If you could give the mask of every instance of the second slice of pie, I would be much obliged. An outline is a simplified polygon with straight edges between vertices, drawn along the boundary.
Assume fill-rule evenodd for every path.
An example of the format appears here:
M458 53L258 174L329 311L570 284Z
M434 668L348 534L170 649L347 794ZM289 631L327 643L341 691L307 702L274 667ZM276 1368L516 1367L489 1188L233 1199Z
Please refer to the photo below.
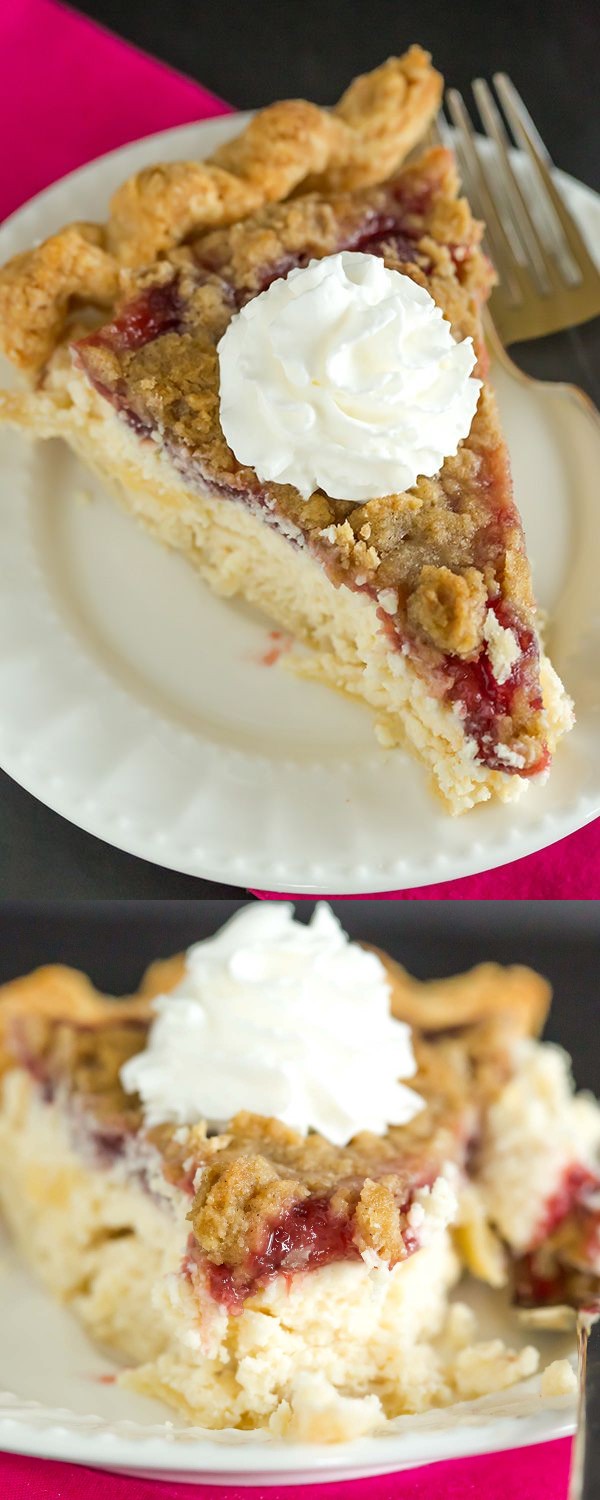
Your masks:
M492 796L507 799L546 774L557 742L572 723L572 706L542 648L521 521L513 497L509 461L488 376L480 313L494 276L480 248L481 229L460 197L452 155L436 147L400 170L396 164L438 104L439 82L419 48L356 83L328 121L355 130L353 165L343 167L340 140L324 140L321 170L282 174L282 137L257 143L250 131L224 150L223 163L193 199L191 177L148 180L135 179L117 194L108 227L74 226L0 272L0 336L10 357L36 374L35 394L0 398L4 416L45 436L61 434L162 541L184 552L218 593L243 595L309 649L293 658L298 669L369 703L383 745L407 744L422 759L450 811L460 812ZM384 431L374 467L373 491L352 499L293 483L282 452L282 482L262 478L225 440L222 396L224 334L270 288L285 286L284 303L296 277L321 262L340 275L324 280L325 307L341 281L382 266L427 296L427 307L442 309L454 352L472 339L480 388L474 416L450 455L406 486L381 495L377 483L389 434ZM359 390L356 455L342 455L342 472L368 473L368 458L359 450L362 421L367 454L380 418L378 394L389 374L378 367L388 304L372 312L379 345L364 356L374 384L348 392L335 370L355 358L357 344L342 338L324 365L344 422ZM409 381L406 421L409 444L425 446L444 417L447 356L441 353L420 408L421 434L414 428ZM282 366L298 365L308 394L300 413L310 446L316 369L303 367L303 348L284 348ZM269 391L239 369L240 402L268 417ZM227 207L226 180L257 183L258 211ZM414 112L412 135L399 131L399 76ZM407 333L403 352L415 369L415 390L429 366ZM289 154L309 151L298 120L289 117ZM376 118L389 122L384 152L372 124ZM271 186L270 164L279 171L278 192ZM104 324L98 304L112 309ZM246 339L257 325L246 318Z
M192 1424L209 1429L259 1429L266 1437L332 1443L388 1430L396 1418L501 1392L536 1373L538 1350L521 1342L505 1298L542 1314L577 1295L597 1302L600 1267L599 1175L600 1109L590 1096L573 1094L566 1054L538 1038L549 999L548 983L528 969L485 964L448 980L417 982L391 960L347 940L330 910L321 905L305 927L285 904L255 903L240 909L222 930L181 957L154 964L136 997L122 1001L100 995L81 973L50 966L0 988L0 1209L26 1261L99 1343L127 1361L118 1382L165 1402ZM485 1300L502 1336L490 1339L483 1322L450 1295L464 1269L499 1291ZM544 1370L537 1397L572 1391L575 1376L562 1360ZM480 1419L460 1405L454 1420Z

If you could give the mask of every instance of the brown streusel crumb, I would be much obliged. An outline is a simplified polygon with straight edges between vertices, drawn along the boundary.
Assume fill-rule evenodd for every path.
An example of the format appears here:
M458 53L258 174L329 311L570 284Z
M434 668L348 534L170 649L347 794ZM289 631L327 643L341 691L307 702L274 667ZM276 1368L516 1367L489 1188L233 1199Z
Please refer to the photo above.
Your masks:
M49 1099L58 1091L101 1135L141 1135L159 1152L166 1178L193 1196L189 1216L198 1251L215 1266L239 1267L262 1250L271 1227L308 1199L324 1203L356 1252L370 1250L392 1263L407 1253L404 1238L412 1193L432 1183L448 1161L462 1166L476 1136L481 1109L508 1077L513 1039L540 1025L548 990L545 983L527 969L503 970L493 964L435 985L420 984L388 960L394 1013L414 1025L420 1009L423 1029L413 1032L418 1071L411 1083L427 1104L405 1127L391 1127L383 1138L363 1131L342 1149L315 1132L305 1137L274 1119L241 1112L229 1124L225 1134L209 1135L203 1121L183 1132L168 1124L144 1132L138 1099L124 1094L118 1074L124 1061L144 1046L150 1017L148 995L180 978L180 962L172 959L151 970L136 999L118 1002L99 995L82 975L66 969L48 968L4 987L0 995L0 1035L5 1068L15 1064L30 1070Z

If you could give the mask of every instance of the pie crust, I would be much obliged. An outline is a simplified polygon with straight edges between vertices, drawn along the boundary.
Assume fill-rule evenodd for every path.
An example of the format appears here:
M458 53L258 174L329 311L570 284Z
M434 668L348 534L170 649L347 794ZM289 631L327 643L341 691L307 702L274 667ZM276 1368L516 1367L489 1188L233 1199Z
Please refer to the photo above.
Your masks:
M400 58L392 57L371 73L355 79L332 112L303 100L281 101L258 112L240 136L220 147L208 161L160 164L143 170L124 182L112 198L107 224L73 223L30 251L13 258L0 274L0 346L12 363L33 374L45 365L64 333L72 303L110 306L128 285L128 272L143 268L183 242L210 229L231 224L299 190L348 191L375 183L391 175L420 139L435 116L441 98L442 80L423 49L414 45Z

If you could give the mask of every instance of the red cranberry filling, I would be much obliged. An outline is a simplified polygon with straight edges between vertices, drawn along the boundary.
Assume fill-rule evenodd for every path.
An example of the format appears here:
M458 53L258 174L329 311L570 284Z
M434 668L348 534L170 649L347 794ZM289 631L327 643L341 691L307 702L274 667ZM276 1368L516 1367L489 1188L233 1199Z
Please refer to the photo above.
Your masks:
M199 1266L205 1271L211 1296L231 1312L239 1312L245 1300L256 1288L265 1286L278 1275L291 1276L299 1272L311 1271L337 1261L359 1259L360 1253L353 1239L354 1229L353 1219L334 1214L327 1198L308 1198L292 1207L279 1223L269 1229L262 1249L250 1255L242 1266L219 1265L205 1260L195 1240L191 1237L184 1267L191 1277ZM418 1236L407 1226L402 1235L406 1256L418 1250ZM409 1205L403 1205L400 1211L401 1215Z
M492 769L510 770L496 750L502 739L500 731L502 718L512 717L517 695L522 693L530 710L539 710L543 707L539 683L539 651L536 636L530 628L522 624L508 603L501 599L488 603L500 624L514 633L521 651L506 681L500 684L494 674L487 649L482 649L475 660L463 662L454 657L447 658L442 669L451 680L448 696L450 700L463 706L465 731L476 740L481 759ZM522 769L520 774L527 776L539 773L548 763L549 753L545 748L534 764Z
M148 288L131 300L111 323L80 340L74 347L75 362L85 370L98 392L113 405L140 438L150 438L154 425L133 410L121 382L111 387L91 374L86 359L86 349L104 347L119 354L141 348L169 332L181 332L185 319L185 303L180 294L178 277L174 277L166 284Z
M29 1043L26 1025L17 1017L12 1024L9 1037L11 1050L21 1067L27 1071L40 1090L44 1103L51 1103L56 1091L56 1080L51 1076L47 1058L33 1047Z
M424 178L419 184L414 178L407 180L401 177L391 184L390 192L393 199L400 207L400 211L403 218L410 217L423 218L429 208L435 187L431 180Z
M585 1201L590 1192L599 1188L600 1184L594 1174L585 1166L579 1163L573 1163L567 1168L557 1189L545 1205L543 1216L535 1231L531 1247L533 1251L555 1231L562 1222L575 1210L586 1207Z
M416 253L415 240L405 231L400 228L397 222L390 216L381 215L356 237L348 248L367 254L384 255L388 247L392 249L399 262L414 262Z
M335 1261L358 1258L359 1252L352 1240L353 1228L352 1220L333 1215L328 1199L310 1198L294 1205L280 1222L269 1230L263 1249L251 1255L242 1269L209 1263L208 1280L212 1297L227 1306L230 1311L239 1310L254 1287L265 1285L279 1273L292 1275L297 1272L315 1269Z
M569 1291L574 1268L563 1264L546 1247L546 1242L567 1221L574 1227L578 1246L579 1280L586 1276L595 1280L597 1259L600 1252L600 1215L598 1209L590 1199L590 1195L598 1193L600 1182L596 1175L581 1163L573 1163L567 1168L557 1189L547 1202L533 1238L530 1251L515 1263L515 1301L522 1306L552 1305L569 1302Z
M129 302L111 323L78 342L76 350L83 353L82 361L85 366L85 349L100 344L120 352L137 350L168 332L180 332L185 322L185 302L180 293L179 279L176 274L168 283L147 288ZM382 254L387 244L392 244L399 258L408 261L414 260L415 241L400 225L398 213L377 213L369 211L361 228L341 242L338 248L359 250L374 254ZM290 270L307 265L312 256L310 252L297 252L266 265L260 279L260 290L264 290L277 279L286 276ZM218 266L212 265L209 251L203 251L201 241L194 254L200 272L219 275ZM240 305L246 298L246 288L232 288L220 278L222 285L227 286L228 297ZM110 400L112 392L104 392Z
M105 1167L110 1166L124 1155L128 1136L122 1127L116 1123L112 1125L107 1125L102 1128L93 1129L90 1134L98 1164Z
M80 341L77 349L102 344L119 352L138 349L170 331L180 331L185 317L185 305L180 295L178 278L174 276L168 283L149 287L125 305L122 311L110 324Z
M568 1304L568 1275L566 1268L557 1263L552 1264L551 1269L541 1269L537 1263L537 1257L531 1253L516 1262L514 1277L514 1300L517 1306L528 1308Z

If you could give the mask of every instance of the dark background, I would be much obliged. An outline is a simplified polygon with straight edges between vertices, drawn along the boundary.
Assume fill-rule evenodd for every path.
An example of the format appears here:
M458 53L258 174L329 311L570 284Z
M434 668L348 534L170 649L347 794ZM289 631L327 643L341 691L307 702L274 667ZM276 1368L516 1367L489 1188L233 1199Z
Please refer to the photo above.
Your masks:
M504 963L524 963L538 969L552 981L555 996L547 1033L572 1053L576 1082L600 1094L600 1051L597 1040L599 1023L600 905L589 902L519 902L415 903L355 901L331 903L349 935L381 945L417 976L424 978L453 974L490 959ZM148 962L170 955L213 933L243 902L231 900L196 901L0 902L0 984L42 963L63 962L84 969L99 987L115 994L134 990ZM308 921L315 903L303 901L297 909L299 918Z
M557 164L596 187L600 187L597 62L600 39L597 0L451 0L423 0L410 11L393 0L126 0L85 0L77 8L196 79L238 108L257 107L282 96L307 95L322 103L332 102L356 73L370 68L415 40L430 49L447 82L467 92L471 78L506 69L521 90ZM115 850L65 822L0 773L0 897L187 897L236 894L230 889L166 871Z
M126 0L79 0L78 8L193 77L238 109L255 108L282 97L307 96L322 104L333 103L356 73L365 71L415 41L427 48L448 84L468 91L471 78L498 70L508 71L525 98L556 163L598 188L600 184L597 120L598 98L597 62L600 34L598 6L591 0L436 0L422 0L412 8L391 0Z

